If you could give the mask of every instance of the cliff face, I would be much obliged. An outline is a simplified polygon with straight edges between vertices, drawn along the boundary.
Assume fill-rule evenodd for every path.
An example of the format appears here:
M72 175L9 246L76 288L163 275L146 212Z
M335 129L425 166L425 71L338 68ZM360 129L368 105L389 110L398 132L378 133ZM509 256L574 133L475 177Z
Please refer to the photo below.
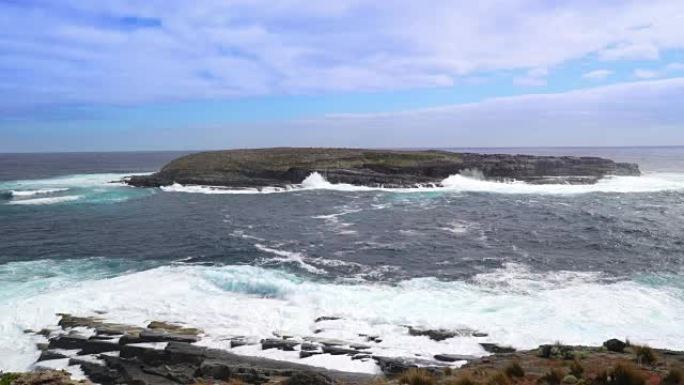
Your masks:
M594 183L606 175L640 175L637 164L617 163L611 160L594 157L564 157L494 154L456 153L441 151L404 151L324 148L271 148L265 149L216 151L191 154L174 160L152 175L131 177L127 182L132 186L155 187L177 183L237 187L281 186L300 183L312 172L320 172L329 182L371 186L403 187L429 183L439 184L447 176L471 170L478 170L485 178L494 180L513 179L534 183Z

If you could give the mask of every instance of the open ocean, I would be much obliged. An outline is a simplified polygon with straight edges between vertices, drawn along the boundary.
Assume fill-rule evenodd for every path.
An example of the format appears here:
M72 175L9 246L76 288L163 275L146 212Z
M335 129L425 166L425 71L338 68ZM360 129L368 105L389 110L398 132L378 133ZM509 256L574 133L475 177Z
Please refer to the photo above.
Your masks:
M22 332L56 325L58 311L86 316L102 312L107 320L141 325L152 320L178 321L205 329L203 344L225 348L229 337L242 336L255 340L279 334L326 337L365 342L359 334L379 335L383 341L372 346L373 353L388 356L430 356L440 353L484 355L478 342L487 341L529 349L543 343L598 344L611 337L626 338L660 348L684 349L684 147L654 148L573 148L473 149L469 151L562 155L593 155L641 164L642 177L612 177L590 186L496 183L453 175L444 181L445 187L389 190L330 184L317 174L286 191L246 192L177 185L159 189L139 189L116 183L128 174L152 172L182 153L0 154L0 370L25 370L40 355L35 345L42 338ZM234 349L237 353L266 356L355 371L376 372L375 363L323 355L298 360L296 352L262 351L253 344ZM438 342L409 335L404 325L449 329L470 328L490 334L487 338L461 337ZM340 320L314 323L319 316L337 316Z

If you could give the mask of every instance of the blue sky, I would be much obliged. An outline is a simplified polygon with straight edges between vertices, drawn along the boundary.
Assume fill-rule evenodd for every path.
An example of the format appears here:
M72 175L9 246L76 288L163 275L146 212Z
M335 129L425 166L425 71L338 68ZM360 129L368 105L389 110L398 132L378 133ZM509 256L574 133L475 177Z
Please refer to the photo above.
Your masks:
M0 0L0 152L195 149L302 145L392 147L447 147L625 145L684 144L684 1L532 1L520 0L467 2L440 0L379 2L362 0L314 1L294 0L209 0L194 2L175 0L123 1L119 0Z

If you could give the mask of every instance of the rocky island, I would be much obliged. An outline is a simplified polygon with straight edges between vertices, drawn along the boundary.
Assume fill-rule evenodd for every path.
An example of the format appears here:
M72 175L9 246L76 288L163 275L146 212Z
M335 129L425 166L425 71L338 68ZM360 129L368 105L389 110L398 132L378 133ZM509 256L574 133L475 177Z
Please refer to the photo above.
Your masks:
M434 150L413 151L403 150L350 149L330 148L266 148L203 152L187 155L171 161L158 172L150 175L129 177L126 181L129 185L143 187L156 187L174 184L221 186L235 188L258 188L268 186L282 187L300 183L311 173L318 172L330 182L377 187L409 187L428 184L439 185L441 181L451 175L472 171L489 180L515 180L538 184L553 183L591 184L608 175L638 176L640 172L637 164L621 163L599 157L547 156L463 153Z

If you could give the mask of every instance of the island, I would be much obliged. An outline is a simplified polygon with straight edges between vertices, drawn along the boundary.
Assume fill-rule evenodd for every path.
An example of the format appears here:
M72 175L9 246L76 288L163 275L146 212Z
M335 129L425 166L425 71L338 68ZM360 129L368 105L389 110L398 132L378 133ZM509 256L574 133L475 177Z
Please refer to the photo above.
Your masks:
M592 184L608 175L637 176L641 174L637 164L621 163L599 157L545 156L497 154L460 153L440 150L393 150L326 148L263 148L200 152L181 157L170 162L158 172L148 175L132 176L125 181L130 185L141 187L160 187L174 184L219 186L237 188L283 187L301 183L306 177L315 172L321 174L328 182L391 188L431 184L440 185L441 181L453 174L476 175L484 179L499 181L514 180L537 184L561 183L576 184Z

